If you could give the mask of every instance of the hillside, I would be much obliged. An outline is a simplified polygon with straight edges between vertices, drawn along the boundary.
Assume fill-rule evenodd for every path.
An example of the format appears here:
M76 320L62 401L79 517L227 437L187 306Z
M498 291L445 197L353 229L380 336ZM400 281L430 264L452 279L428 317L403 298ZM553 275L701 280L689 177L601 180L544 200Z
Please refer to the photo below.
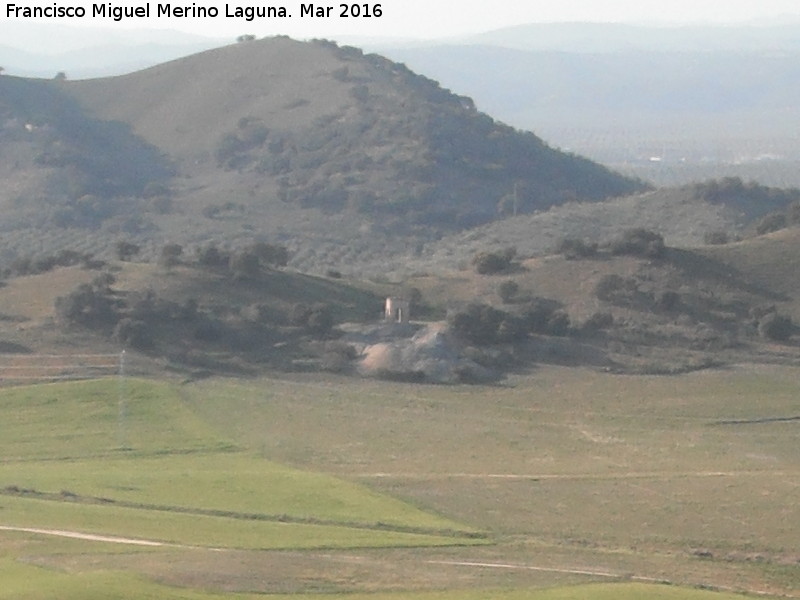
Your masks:
M746 279L775 292L795 319L800 321L800 281L797 276L797 266L800 261L800 228L793 227L742 242L719 246L705 248L700 252L704 255L732 266Z
M134 212L143 208L145 197L172 175L172 169L157 149L131 134L124 124L94 120L74 101L65 95L59 81L32 80L3 76L0 80L0 175L4 185L0 197L0 208L3 212L3 231L30 228L45 230L74 227L90 228L111 217Z
M532 258L510 256L509 265L496 271L480 270L476 261L463 269L411 277L402 284L369 284L332 277L313 277L271 267L262 259L268 247L256 245L229 256L214 247L154 264L124 262L55 268L39 274L11 277L0 290L0 350L16 354L135 351L142 372L257 374L266 371L328 371L414 381L457 382L496 381L517 370L526 372L540 364L563 364L629 373L669 374L743 362L800 364L797 323L800 319L800 292L792 269L800 256L800 229L792 228L744 241L689 250L664 246L660 234L636 229L598 244L583 240L554 253ZM381 322L383 297L389 295L411 298L414 324L392 325Z
M731 239L752 234L752 225L773 211L784 209L800 199L800 191L793 189L785 190L743 182L735 177L672 188L664 188L597 203L568 203L531 214L505 218L462 232L455 232L425 246L420 254L407 258L406 273L464 268L477 252L513 246L521 256L531 257L549 255L564 238L579 238L601 244L626 230L640 227L660 233L669 246L683 248L702 247L710 235L721 234Z
M660 235L637 229L596 242L573 238L562 250L527 259L523 257L496 271L480 270L478 261L447 274L412 277L408 284L418 288L426 303L447 308L449 327L477 349L470 355L481 364L526 369L537 363L584 365L630 373L671 373L742 362L774 362L800 365L796 325L800 312L800 293L792 270L800 257L800 230L795 228L730 244L684 249L660 245Z
M3 84L19 101L5 102L2 153L9 166L0 198L8 212L9 234L0 247L7 258L22 253L53 252L66 247L107 256L119 236L132 237L152 259L167 241L191 246L211 242L236 248L256 240L276 241L288 246L298 265L310 258L314 271L371 260L377 264L446 232L467 228L512 212L527 213L571 200L595 201L643 189L645 185L625 178L583 158L558 152L532 133L516 131L477 111L471 100L442 89L437 83L381 57L322 41L303 43L282 37L236 44L198 54L124 76L80 81L43 81L4 77ZM33 121L28 107L41 107Z
M29 355L80 355L100 353L116 354L125 347L136 356L137 370L150 374L168 371L228 373L242 375L269 369L293 370L320 369L330 349L329 360L335 360L335 325L344 322L374 322L381 315L382 298L372 292L335 279L308 276L252 264L253 250L245 250L229 259L210 261L211 253L185 256L168 264L86 261L81 265L53 268L44 272L8 278L0 288L0 378L14 380L14 361ZM38 375L55 367L30 365L31 374Z

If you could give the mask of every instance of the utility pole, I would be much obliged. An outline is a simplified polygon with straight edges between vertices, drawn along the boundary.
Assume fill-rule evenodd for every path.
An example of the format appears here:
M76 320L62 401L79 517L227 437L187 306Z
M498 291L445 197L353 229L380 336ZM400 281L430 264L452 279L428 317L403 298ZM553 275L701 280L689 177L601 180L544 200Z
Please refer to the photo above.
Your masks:
M125 374L125 366L126 352L122 350L119 360L118 385L118 440L119 448L123 450L128 449L127 436L127 406L126 397Z

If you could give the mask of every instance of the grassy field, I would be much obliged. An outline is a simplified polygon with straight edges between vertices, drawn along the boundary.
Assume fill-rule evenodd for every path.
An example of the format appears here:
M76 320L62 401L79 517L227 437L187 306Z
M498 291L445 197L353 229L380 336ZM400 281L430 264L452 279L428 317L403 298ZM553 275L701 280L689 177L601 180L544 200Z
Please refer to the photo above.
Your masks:
M89 382L12 388L0 392L0 526L71 531L160 542L156 547L64 538L30 531L0 531L0 598L62 598L249 598L248 594L288 594L300 600L334 592L352 600L410 597L416 600L637 598L732 598L732 594L701 591L697 587L798 597L800 566L798 540L800 471L796 446L800 391L796 368L745 367L676 377L630 377L551 367L496 387L419 386L311 375L253 380L214 379L182 385L133 379Z
M350 482L326 475L284 467L239 450L191 412L173 385L130 379L122 383L112 380L33 386L4 390L0 396L0 419L3 424L0 471L0 502L3 526L54 530L142 539L174 545L231 548L349 548L441 545L480 543L472 538L476 531Z

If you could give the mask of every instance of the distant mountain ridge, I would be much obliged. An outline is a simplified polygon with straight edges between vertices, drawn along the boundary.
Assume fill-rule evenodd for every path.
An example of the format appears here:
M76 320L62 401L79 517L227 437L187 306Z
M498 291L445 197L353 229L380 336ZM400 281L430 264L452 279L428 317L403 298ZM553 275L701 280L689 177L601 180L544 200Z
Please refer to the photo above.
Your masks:
M117 75L130 72L227 43L232 40L212 38L168 30L130 30L117 28L83 27L71 27L56 23L49 23L2 20L0 24L0 65L10 74L26 77L52 78L57 72L64 72L71 78L84 78Z

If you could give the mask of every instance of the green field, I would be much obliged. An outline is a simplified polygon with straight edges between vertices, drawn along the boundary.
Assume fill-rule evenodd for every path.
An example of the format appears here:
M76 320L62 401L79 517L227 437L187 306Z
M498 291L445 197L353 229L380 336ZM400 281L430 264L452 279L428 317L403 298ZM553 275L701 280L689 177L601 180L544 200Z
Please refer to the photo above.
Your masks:
M0 557L0 598L58 598L248 598L265 593L303 599L334 592L352 600L406 598L422 600L631 598L732 598L732 594L701 591L696 587L793 597L800 588L799 508L800 456L797 452L800 387L797 368L752 367L674 377L627 377L551 367L496 387L417 386L314 375L248 380L215 379L184 385L133 379L56 384L5 389L0 394L0 527ZM65 533L131 538L161 545L146 546L60 537ZM669 587L630 581L672 583Z

